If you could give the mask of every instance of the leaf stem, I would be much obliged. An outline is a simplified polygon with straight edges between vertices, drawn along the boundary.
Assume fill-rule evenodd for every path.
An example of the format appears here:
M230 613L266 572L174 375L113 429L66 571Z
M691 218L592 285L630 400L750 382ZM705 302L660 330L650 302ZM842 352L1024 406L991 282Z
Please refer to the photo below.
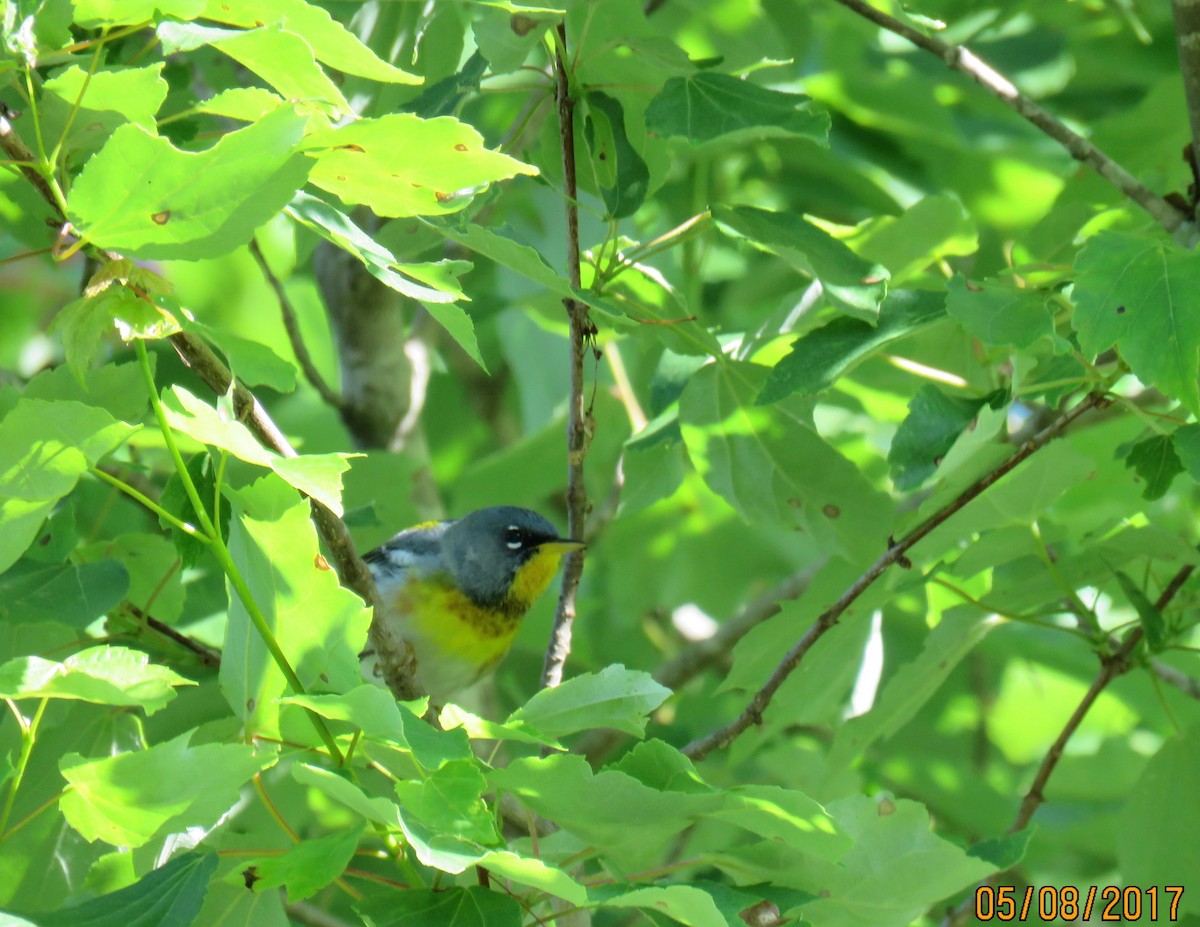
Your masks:
M149 361L148 352L142 339L135 339L135 347L149 392L151 404L182 485L210 542L210 548L241 602L260 637L291 688L297 694L304 694L306 690L288 660L219 532L211 520L179 450L158 393ZM333 759L340 765L344 760L324 719L309 709L305 710Z
M211 540L209 536L192 525L185 522L166 510L160 505L138 490L117 477L93 466L91 473L95 476L106 482L136 501L157 516L201 543L210 544Z
M0 842L8 836L6 832L8 823L15 801L17 793L23 780L36 739L37 730L49 701L48 697L41 699L33 717L27 720L21 713L14 699L4 698L5 702L16 719L21 732L21 748L8 788L3 808L0 812L0 836Z

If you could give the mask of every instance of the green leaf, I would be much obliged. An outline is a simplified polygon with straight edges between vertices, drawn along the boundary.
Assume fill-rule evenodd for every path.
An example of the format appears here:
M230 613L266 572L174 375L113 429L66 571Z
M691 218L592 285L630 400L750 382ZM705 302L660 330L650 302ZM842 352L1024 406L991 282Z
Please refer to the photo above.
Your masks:
M852 847L854 842L832 816L817 802L801 792L768 785L744 785L725 791L723 807L711 815L714 819L726 821L766 838L800 850L812 856L830 861L840 860Z
M1146 596L1142 589L1125 573L1119 570L1114 572L1120 586L1127 599L1137 612L1143 628L1147 647L1152 654L1160 653L1169 642L1168 630L1162 613Z
M119 603L129 589L130 577L124 566L115 560L105 560L96 563L37 566L23 560L0 576L0 622L31 623L43 621L52 616L55 621L82 630Z
M488 184L523 174L537 174L536 168L484 147L482 138L475 129L447 116L426 120L410 114L396 113L374 119L361 119L338 128L315 132L306 139L304 148L318 158L310 176L312 183L340 197L347 205L368 204L377 215L390 217L439 215L462 210L478 190ZM394 153L404 150L406 157L398 160Z
M515 899L479 886L472 886L465 888L455 886L439 891L424 889L411 889L401 892L388 892L367 897L353 906L369 927L521 927L523 912Z
M265 344L239 336L227 330L190 321L187 327L200 333L220 350L232 371L242 383L250 387L265 386L279 392L288 393L295 389L297 381L296 367Z
M308 176L311 161L295 151L309 119L286 105L254 124L223 136L211 149L197 153L181 151L162 138L156 137L131 124L117 129L99 153L89 160L68 196L68 213L79 234L97 247L115 249L135 257L196 259L219 256L247 243L255 230L283 208Z
M976 224L957 199L948 195L937 194L924 197L898 216L882 215L866 220L847 242L865 259L882 264L890 270L892 286L917 276L941 258L974 254L980 248Z
M892 673L869 712L849 720L837 729L828 762L834 767L847 767L878 739L892 737L936 694L950 674L999 622L994 616L964 615L960 609L952 609L944 613L942 620L925 638L920 654Z
M537 889L563 899L574 905L584 905L588 903L588 894L586 889L563 871L548 865L539 859L521 856L506 850L491 852L480 859L479 865L502 877Z
M491 814L482 797L487 786L477 762L472 760L453 760L444 764L423 780L408 779L397 782L394 787L402 808L402 819L410 826L415 822L422 824L431 835L456 837L479 844L496 844L500 839Z
M156 128L155 115L167 97L168 85L162 77L163 62L148 67L113 70L98 70L90 74L78 66L72 66L58 73L44 84L41 117L42 134L48 138L59 138L70 122L67 144L76 154L98 150L119 125L132 122L152 134ZM71 112L78 105L73 117Z
M1027 825L1024 829L1015 833L1007 834L1003 837L978 842L970 848L969 855L986 861L1001 871L1012 869L1024 858L1029 844L1035 832L1035 827Z
M84 649L59 663L34 656L16 658L0 665L0 696L14 699L47 698L80 700L100 704L142 707L148 714L154 714L175 697L175 686L196 684L163 666L150 663L147 654L125 648L107 645Z
M559 824L586 842L619 857L642 859L655 853L699 816L711 812L722 804L721 796L714 794L688 794L651 788L622 772L611 770L594 773L584 757L567 754L514 760L505 768L491 771L488 778L493 786L512 793L531 809Z
M598 901L602 907L630 908L643 908L659 912L688 927L731 927L725 918L709 894L700 888L689 885L669 885L632 888L628 885L617 884L592 890L593 901Z
M288 101L314 107L334 119L344 118L352 109L336 85L318 64L310 46L302 37L276 25L242 31L219 29L203 26L168 22L158 26L158 34L166 53L197 48L206 44L222 52L262 79Z
M46 402L41 400L22 399L0 422L0 571L10 567L34 539L40 526L61 498L73 490L80 476L123 442L136 428L116 420L102 409L71 401Z
M682 136L693 142L705 142L734 133L741 139L795 136L805 137L823 145L827 144L830 122L828 114L813 106L810 97L767 89L750 82L711 71L700 71L688 77L671 77L646 110L646 128L665 136Z
M172 314L161 309L148 298L122 284L104 287L66 305L55 318L52 328L62 336L67 363L79 383L83 385L105 338L117 332L123 337L164 337L180 329Z
M75 12L74 20L77 25L88 27L136 24L162 17L172 17L182 20L188 20L200 15L204 7L204 0L74 0Z
M826 927L884 927L910 923L946 897L963 890L992 874L996 867L975 857L931 832L928 810L913 801L880 797L855 796L834 801L826 807L855 842L852 850L836 862L814 859L788 883L818 896L803 908L806 921Z
M799 338L792 344L790 352L773 368L758 400L761 404L775 402L795 392L804 395L816 394L828 388L857 364L892 342L947 317L942 293L915 291L891 291L881 305L877 325L872 325L859 319L839 318Z
M802 272L820 280L827 296L840 307L875 321L887 291L887 268L860 258L846 245L816 225L795 214L774 212L751 207L714 207L713 217L723 231L750 240L766 251L778 255Z
M192 827L209 827L238 801L239 790L255 773L275 762L271 755L256 757L254 748L243 744L206 744L194 747L188 745L194 729L166 742L141 750L90 761L72 752L60 758L60 769L69 784L59 804L65 818L87 841L102 840L114 846L141 847L158 833Z
M491 73L495 75L511 73L524 64L531 51L540 44L547 29L561 19L561 14L538 11L525 11L515 12L499 7L482 7L472 27L478 49L489 65Z
M253 886L255 891L284 886L290 903L308 898L340 876L353 858L365 825L360 821L356 826L349 827L338 833L301 841L283 854L256 858L252 864L258 877Z
M341 495L342 489L341 476L349 467L345 459L354 455L333 454L308 455L286 458L262 447L246 426L235 420L226 420L221 413L181 387L173 387L163 393L163 405L169 426L199 442L225 450L242 460L272 470L293 487L319 501L338 515L342 513Z
M375 278L397 292L426 304L446 303L466 298L456 281L446 281L443 277L435 284L420 270L430 265L401 265L389 250L365 232L340 210L320 199L300 191L286 209L292 218L357 258Z
M1123 233L1102 232L1090 240L1076 259L1077 279L1071 296L1076 306L1074 320L1083 353L1092 357L1115 345L1138 378L1181 400L1193 413L1200 414L1200 255L1165 242Z
M1174 450L1179 461L1193 479L1200 482L1200 424L1193 423L1181 426L1175 430L1172 436Z
M607 768L622 772L650 787L662 791L677 791L696 794L711 793L715 789L703 781L691 760L684 756L680 751L660 740L652 739L635 745L616 762Z
M969 282L959 273L949 282L946 306L948 314L960 322L968 333L989 345L1028 348L1041 338L1054 336L1052 312L1047 303L1047 294L1038 290L1022 289L988 280L978 284Z
M358 655L367 636L370 614L358 597L340 585L336 575L321 556L308 507L289 487L270 476L236 493L228 547L234 561L302 685L308 686L318 679L336 689L349 689L361 683ZM278 737L279 698L286 689L285 679L268 652L239 595L229 589L229 613L219 677L222 692L249 732Z
M276 24L301 37L318 60L339 71L379 82L413 85L421 83L421 78L384 61L324 9L301 0L257 0L253 3L233 4L219 0L206 0L203 17L214 21L250 29L263 23Z
M254 87L234 87L223 91L198 104L195 111L247 122L257 122L285 103L284 98L264 88Z
M380 797L368 797L360 787L330 770L297 762L291 768L293 777L300 783L316 789L325 796L362 817L392 829L399 829L399 808L393 801Z
M190 852L178 856L148 873L132 885L74 906L37 915L40 927L187 927L192 924L202 906L218 863L217 854L210 852Z
M1131 448L1125 458L1126 467L1134 469L1139 479L1145 483L1142 495L1143 499L1152 500L1163 498L1177 475L1184 471L1184 466L1176 452L1172 435L1157 435L1138 442Z
M77 401L104 409L115 419L130 422L139 421L146 411L149 396L139 362L105 365L85 372L82 384L65 366L41 371L26 385L23 395L28 399ZM152 369L157 356L151 354Z
M809 533L816 542L851 557L875 557L883 551L893 518L892 503L864 477L860 471L811 428L797 412L779 405L768 408L752 405L766 378L765 368L746 363L725 362L708 365L693 377L680 400L681 427L688 451L706 483L750 522L762 521L797 527Z
M593 91L586 94L585 138L592 153L591 164L609 216L614 219L625 218L634 214L644 201L648 188L650 176L646 163L630 142L625 126L624 108L617 99L599 91Z
M591 673L572 678L553 688L542 689L523 706L511 714L507 723L527 723L536 730L555 738L593 728L610 728L639 737L643 736L649 713L670 697L671 691L655 682L649 673L627 670L623 665L612 665L597 673Z
M897 430L888 453L888 461L893 481L897 489L905 491L917 488L935 473L945 455L955 443L962 432L971 425L980 409L989 402L989 397L973 398L950 396L931 384L926 384L921 387L908 406L909 412Z
M1130 885L1178 885L1192 887L1195 873L1200 870L1200 842L1195 838L1200 831L1200 794L1186 785L1200 761L1200 728L1194 724L1167 740L1150 760L1136 784L1132 786L1116 827L1116 850L1122 875ZM1200 897L1189 891L1183 894L1178 907L1179 920L1200 915Z

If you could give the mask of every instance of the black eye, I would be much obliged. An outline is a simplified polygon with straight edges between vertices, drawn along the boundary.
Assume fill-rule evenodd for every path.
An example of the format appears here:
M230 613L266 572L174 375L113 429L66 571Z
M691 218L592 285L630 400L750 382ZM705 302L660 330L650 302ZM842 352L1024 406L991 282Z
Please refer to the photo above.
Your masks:
M508 526L506 536L506 547L514 551L519 550L525 545L525 532L517 526Z

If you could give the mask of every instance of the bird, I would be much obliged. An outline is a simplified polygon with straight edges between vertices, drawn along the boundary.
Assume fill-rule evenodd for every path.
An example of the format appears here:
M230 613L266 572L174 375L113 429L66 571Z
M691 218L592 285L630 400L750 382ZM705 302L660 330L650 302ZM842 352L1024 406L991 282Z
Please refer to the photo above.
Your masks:
M435 705L442 705L491 671L507 655L524 616L547 588L565 554L586 548L583 542L561 537L551 522L533 510L512 506L497 506L475 510L457 519L424 523L404 530L364 556L378 589L385 625L393 635L411 644L416 660L416 682ZM382 673L372 648L360 652L361 671L367 680L382 683Z

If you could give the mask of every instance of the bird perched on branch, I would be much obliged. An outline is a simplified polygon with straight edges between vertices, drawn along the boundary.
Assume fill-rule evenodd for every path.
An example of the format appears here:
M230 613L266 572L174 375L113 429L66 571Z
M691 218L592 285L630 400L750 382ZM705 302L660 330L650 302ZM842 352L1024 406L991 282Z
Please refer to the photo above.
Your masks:
M508 652L524 615L548 586L565 554L585 548L582 542L561 538L551 522L529 509L507 506L481 509L455 520L425 523L401 532L364 556L377 584L387 626L394 635L412 644L417 663L417 682L435 704L441 704L491 671ZM375 681L383 676L373 649L361 653L363 675Z

